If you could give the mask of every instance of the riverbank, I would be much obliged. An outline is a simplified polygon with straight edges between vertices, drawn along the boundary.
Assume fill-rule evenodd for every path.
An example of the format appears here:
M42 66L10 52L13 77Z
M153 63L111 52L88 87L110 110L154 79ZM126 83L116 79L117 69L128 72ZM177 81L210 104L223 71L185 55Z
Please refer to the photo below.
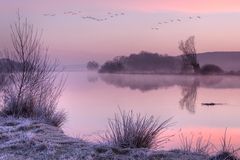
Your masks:
M125 159L134 160L205 160L209 157L202 155L189 153L187 154L177 150L173 151L155 151L147 149L124 149L97 144L90 143L79 139L66 136L62 130L56 127L51 126L40 122L35 120L25 119L18 119L10 117L6 118L0 118L0 159L3 160L7 159L16 160L28 159L29 160L58 159L81 160L127 160Z

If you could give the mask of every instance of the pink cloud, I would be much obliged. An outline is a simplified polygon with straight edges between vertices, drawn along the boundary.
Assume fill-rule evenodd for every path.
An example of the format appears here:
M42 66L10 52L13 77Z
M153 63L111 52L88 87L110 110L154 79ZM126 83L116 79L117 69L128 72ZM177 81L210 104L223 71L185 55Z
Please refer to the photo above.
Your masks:
M191 12L195 12L206 13L211 12L240 12L240 1L238 0L210 0L212 1L206 0L156 0L147 0L149 1L141 0L134 0L130 1L126 1L124 4L122 1L118 3L116 2L111 4L116 7L118 7L125 8L129 10L134 10L148 12L168 11Z

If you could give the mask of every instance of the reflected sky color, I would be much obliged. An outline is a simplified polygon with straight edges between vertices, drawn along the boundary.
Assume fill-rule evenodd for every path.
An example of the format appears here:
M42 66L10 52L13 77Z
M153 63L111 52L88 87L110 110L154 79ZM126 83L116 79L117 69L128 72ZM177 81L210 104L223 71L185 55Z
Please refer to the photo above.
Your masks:
M197 88L196 99L194 106L194 112L186 107L181 107L179 103L183 97L182 90L188 86L192 87L190 82L195 79L189 77L184 84L181 83L183 77L154 75L151 76L147 75L141 75L146 84L157 79L164 81L164 79L175 81L177 83L166 84L166 88L160 81L161 86L156 89L152 88L145 91L138 89L140 85L144 85L144 83L138 83L138 75L130 75L128 78L128 82L121 78L121 75L117 75L113 78L116 83L116 76L118 76L118 84L123 83L131 85L133 81L139 86L134 89L129 87L123 87L105 82L100 76L95 73L73 72L69 74L65 89L60 101L60 105L68 114L68 120L63 129L67 134L87 138L91 138L103 133L107 129L108 119L114 117L114 113L118 112L118 107L127 111L132 110L137 113L152 115L156 117L160 117L160 120L164 120L170 117L174 117L172 121L177 123L170 129L168 133L175 134L176 141L169 143L167 147L172 148L176 147L178 142L177 139L179 134L182 133L188 135L192 133L196 136L200 134L206 138L210 137L215 144L219 144L219 138L223 135L225 128L229 128L228 134L232 137L232 141L236 146L240 144L239 138L240 134L240 127L239 120L240 106L239 108L240 101L239 97L240 93L240 81L239 77L222 77L222 80L217 82L218 76L212 77L214 82L217 84L215 86L205 82L210 81L209 77L202 78L205 80L200 80L200 84ZM225 105L209 106L203 106L200 104L206 102L222 103ZM235 84L229 88L227 84Z
M143 50L165 54L175 55L179 54L178 47L178 42L192 35L196 36L197 46L198 52L213 51L236 51L240 50L239 44L240 34L239 30L240 24L238 20L240 17L240 2L237 0L214 0L210 1L206 0L197 1L193 0L131 0L123 0L119 1L113 0L50 0L37 0L33 1L29 0L0 0L1 19L0 34L0 47L9 46L9 25L12 24L16 16L17 9L20 9L22 16L26 17L40 29L43 29L43 38L45 43L49 49L49 53L55 57L58 57L63 64L75 64L84 63L88 60L95 59L101 62L118 55L126 55ZM84 16L91 16L99 18L108 18L108 20L100 22L83 19ZM107 14L109 12L116 14L123 12L125 15L112 18ZM64 15L68 11L81 12L76 15ZM53 17L42 15L47 13L57 15ZM169 22L162 25L157 24L160 22ZM157 27L159 30L151 30L152 27ZM175 21L180 18L181 22ZM200 15L201 19L195 17ZM194 19L189 19L190 15ZM171 19L175 22L170 23Z

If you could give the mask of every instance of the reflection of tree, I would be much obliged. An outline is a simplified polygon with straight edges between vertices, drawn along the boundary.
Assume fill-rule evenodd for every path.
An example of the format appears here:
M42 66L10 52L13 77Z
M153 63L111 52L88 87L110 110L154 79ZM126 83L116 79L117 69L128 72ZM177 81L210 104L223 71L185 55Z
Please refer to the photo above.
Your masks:
M88 82L93 83L97 82L98 80L98 76L96 75L91 75L87 76L87 78Z
M165 89L169 87L178 86L191 86L193 85L193 81L197 78L198 84L199 82L198 87L210 88L218 89L229 88L240 88L240 78L238 77L230 77L224 76L226 77L216 76L200 76L196 77L192 76L172 75L160 75L128 74L99 74L99 78L103 81L109 85L114 85L115 87L124 88L128 88L132 90L138 90L142 92L146 92L154 90L163 89Z
M197 79L194 79L193 83L191 85L187 85L182 87L182 94L183 98L179 101L179 103L182 109L186 108L190 113L195 113L195 105L197 94L197 88L198 88L200 83L199 82Z
M171 76L167 76L151 75L137 75L119 74L100 74L100 76L101 80L102 80L108 84L113 85L120 88L129 88L132 90L140 90L141 92L145 92L155 90L166 88L173 86L176 84L176 79L178 80L178 78L172 78Z

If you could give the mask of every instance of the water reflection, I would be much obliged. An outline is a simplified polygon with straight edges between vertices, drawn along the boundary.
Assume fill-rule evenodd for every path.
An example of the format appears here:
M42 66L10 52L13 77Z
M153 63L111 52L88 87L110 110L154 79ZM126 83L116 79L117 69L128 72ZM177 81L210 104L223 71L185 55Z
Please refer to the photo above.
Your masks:
M198 79L194 79L191 85L188 85L182 86L182 98L179 102L180 106L183 110L185 108L191 113L195 113L195 106L197 95L197 90L200 84L199 80Z
M240 101L239 97L240 93L240 76L193 76L161 75L130 75L98 74L95 72L71 72L69 74L65 89L59 103L59 109L64 109L68 114L68 120L64 126L64 130L67 134L76 136L80 133L82 135L88 135L106 129L108 118L112 118L113 114L119 105L124 110L132 110L135 112L149 115L153 115L162 119L168 118L174 115L174 122L177 122L173 129L173 134L177 133L180 128L187 135L193 131L196 136L201 131L207 139L212 134L212 142L217 142L227 126L233 132L229 133L233 139L235 144L240 144L239 135L240 137L240 127L239 120L240 106L239 108ZM223 103L228 105L204 107L200 104L206 102L210 102ZM178 145L178 136L176 136L176 145ZM171 143L169 147L176 146Z
M122 88L129 88L132 90L139 90L143 92L154 90L156 90L160 88L167 88L167 87L172 85L173 84L169 81L165 81L164 79L159 79L159 77L151 77L147 75L141 76L143 75L124 75L126 74L121 75L101 74L100 77L103 81L110 85L114 85L115 87Z
M142 92L146 92L150 91L155 90L177 86L181 88L181 98L179 102L181 109L187 109L191 113L195 113L196 103L198 88L210 88L215 89L236 88L240 88L240 77L235 76L192 76L170 75L143 75L111 74L100 74L100 79L109 85L112 85L119 88L128 88L132 90L137 90ZM205 103L204 99L201 103Z
M226 76L195 76L167 75L138 75L118 74L100 74L100 79L106 83L110 85L114 85L115 87L122 88L128 88L132 90L138 90L142 92L146 92L148 91L171 87L176 86L184 87L188 86L192 86L193 88L193 84L198 84L199 87L208 88L212 88L216 89L221 88L240 88L240 77Z
M97 82L98 80L98 76L96 75L88 75L87 78L88 82L93 83Z

